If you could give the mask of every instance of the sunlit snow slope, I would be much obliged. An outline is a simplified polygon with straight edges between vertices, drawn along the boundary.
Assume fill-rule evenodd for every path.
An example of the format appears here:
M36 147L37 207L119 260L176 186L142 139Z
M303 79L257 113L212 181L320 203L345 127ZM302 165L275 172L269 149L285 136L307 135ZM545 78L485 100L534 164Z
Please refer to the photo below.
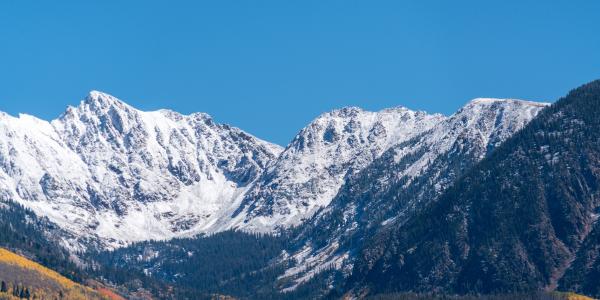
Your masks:
M271 160L280 153L280 147L260 140L236 128L215 123L210 116L200 113L186 116L170 111L141 112L109 95L94 91L77 107L69 107L61 117L49 123L28 115L21 115L17 118L4 114L0 115L0 198L13 200L33 209L37 214L48 217L62 227L80 237L98 237L106 246L113 247L133 241L170 238L203 232L238 204L240 197ZM77 241L69 241L70 245L77 245Z
M438 114L430 115L424 112L413 111L403 107L387 109L377 112L366 111L355 107L349 107L323 114L313 121L300 132L274 163L270 165L266 171L245 196L243 205L238 211L234 219L235 227L256 231L271 231L274 225L285 227L302 224L302 220L310 217L320 208L327 206L335 196L347 177L363 169L393 145L406 141L428 130L446 117Z
M50 122L26 115L15 117L0 112L0 200L16 201L49 218L69 234L62 237L68 247L78 247L92 241L110 249L136 241L155 239L161 240L231 229L268 232L299 225L330 204L347 181L381 159L382 155L393 156L388 165L398 167L397 175L388 174L386 178L401 177L409 179L428 169L429 163L455 146L471 145L457 142L463 139L475 140L476 157L480 158L487 152L485 148L496 146L533 117L545 105L511 100L476 99L452 117L415 111L400 107L371 112L353 107L345 108L322 114L298 133L285 149L252 136L239 129L215 122L206 114L183 115L169 110L142 112L107 94L93 91L76 107L69 107L62 116ZM414 162L397 166L407 155L417 158ZM355 204L346 202L343 211ZM375 185L386 185L380 179Z

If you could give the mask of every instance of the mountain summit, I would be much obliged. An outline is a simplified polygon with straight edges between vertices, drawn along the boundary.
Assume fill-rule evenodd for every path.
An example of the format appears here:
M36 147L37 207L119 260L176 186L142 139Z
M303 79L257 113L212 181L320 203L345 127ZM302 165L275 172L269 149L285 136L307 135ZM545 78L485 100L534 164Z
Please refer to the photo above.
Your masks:
M113 247L133 241L153 239L164 239L203 232L229 209L235 207L237 199L262 172L266 165L280 153L280 147L260 140L234 127L215 123L203 113L185 116L166 111L142 112L107 94L93 91L78 107L71 107L58 119L48 122L27 116L8 118L0 123L1 158L0 187L2 199L16 201L32 209L39 215L46 216L81 239L98 239L104 246ZM67 242L72 246L82 244L81 240Z
M598 296L598 232L600 228L598 223L600 174L600 81L596 81L576 89L541 113L522 130L515 134L479 163L465 173L433 203L406 221L394 223L368 238L361 250L353 272L350 286L357 291L375 293L402 291L487 294L539 290L572 290Z
M449 117L396 107L375 112L349 107L322 114L298 133L285 149L252 136L237 128L215 122L209 115L202 113L184 115L168 110L148 112L141 111L106 93L93 91L76 107L70 107L58 119L48 122L24 114L16 118L6 115L0 118L0 197L4 200L13 200L48 218L70 234L63 239L69 247L76 249L92 244L112 248L143 240L162 240L232 229L248 231L273 232L301 224L316 215L327 216L328 207L362 205L358 199L346 196L344 186L369 173L379 173L378 164L388 164L395 173L381 174L378 185L420 182L419 175L428 172L441 183L431 191L439 192L460 173L435 164L438 159L460 153L468 153L469 161L476 161L527 123L545 104L514 100L480 99L472 101L454 115ZM414 206L426 196L422 195L402 205ZM394 210L380 209L377 214L389 216Z
M407 222L418 211L432 202L457 179L479 161L491 153L503 142L521 129L549 104L515 100L493 99L477 99L468 103L451 116L438 118L430 126L419 131L413 130L414 134L392 145L358 172L348 174L335 197L327 207L318 212L301 227L290 255L295 263L285 275L298 285L321 271L335 267L349 273L355 254L362 244L381 227Z
M272 223L284 227L302 224L303 220L311 217L317 210L327 206L335 196L347 177L363 169L393 145L406 141L429 129L446 117L439 115L430 115L424 112L419 112L400 107L372 113L355 107L348 107L323 114L302 129L284 151L270 166L245 196L243 204L238 211L243 217L235 226L255 231L273 231Z

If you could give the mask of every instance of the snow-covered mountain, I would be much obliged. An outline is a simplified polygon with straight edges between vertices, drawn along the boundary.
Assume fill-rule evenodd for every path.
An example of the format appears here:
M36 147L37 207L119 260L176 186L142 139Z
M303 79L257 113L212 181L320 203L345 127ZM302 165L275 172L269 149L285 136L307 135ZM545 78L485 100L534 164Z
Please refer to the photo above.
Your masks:
M361 171L350 175L330 205L320 211L301 228L301 232L295 239L295 250L282 256L282 261L291 259L296 263L281 276L292 283L287 289L292 289L313 277L316 273L333 268L348 270L352 265L353 256L360 247L363 241L384 227L405 222L418 210L433 201L457 179L474 165L530 121L549 104L507 99L482 99L473 100L450 117L442 119L431 128L418 134L410 139L394 145Z
M142 112L109 95L94 91L76 107L71 107L58 119L48 122L26 115L21 115L17 118L4 114L0 114L0 197L4 200L14 200L32 209L39 215L45 216L63 228L79 237L79 241L66 241L67 245L75 246L84 239L99 239L105 246L114 247L133 241L170 238L204 232L231 210L237 208L244 192L261 174L269 161L273 160L281 151L280 147L260 140L236 128L216 123L208 115L200 113L185 116L168 110Z
M93 242L109 248L119 247L133 241L166 239L232 229L267 232L302 224L307 219L319 225L313 228L332 228L331 236L339 236L353 225L357 216L382 222L444 189L462 170L481 158L530 120L545 104L515 100L475 99L451 117L414 111L401 107L372 112L350 107L323 114L302 130L285 149L258 139L236 128L216 123L206 114L183 115L169 110L142 112L107 94L93 91L76 107L69 107L62 116L50 122L26 115L15 117L0 113L0 199L16 201L56 223L65 233L65 244L74 247ZM415 193L411 201L391 201L386 193L401 184ZM350 216L345 224L334 230L328 218L339 213ZM366 193L375 193L370 202L360 197ZM357 214L360 205L365 205L364 213Z
M406 141L428 130L446 117L438 114L430 115L424 112L417 112L401 107L387 109L377 112L370 112L354 107L348 107L321 115L302 130L293 140L274 163L270 165L244 197L244 202L234 216L232 227L255 231L272 231L275 226L287 227L301 224L302 220L309 218L319 209L325 207L335 196L347 177L361 170L393 145Z
M462 176L433 203L406 222L391 224L367 240L357 256L351 278L344 284L349 293L367 298L371 295L404 291L446 294L466 294L475 293L482 295L521 291L574 291L600 298L600 247L598 215L600 207L600 81L596 80L573 90L543 111L522 130L506 141L482 162L477 164Z

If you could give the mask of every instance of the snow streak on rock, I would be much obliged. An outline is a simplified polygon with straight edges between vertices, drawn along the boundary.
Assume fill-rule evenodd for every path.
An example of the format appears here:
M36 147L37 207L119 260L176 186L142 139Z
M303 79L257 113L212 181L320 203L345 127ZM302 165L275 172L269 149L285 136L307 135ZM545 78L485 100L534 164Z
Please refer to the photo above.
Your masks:
M268 162L275 158L281 150L278 146L262 141L236 128L216 123L208 115L200 113L186 116L170 111L141 112L109 95L94 91L77 107L69 107L61 117L49 123L26 115L16 118L3 114L0 121L0 197L17 201L34 210L37 214L48 217L57 224L81 237L97 237L109 247L120 246L128 242L153 239L165 239L204 232L231 209L238 205L239 198L262 172Z
M396 223L403 223L422 207L433 201L462 174L530 121L548 104L506 99L474 99L450 117L437 119L436 124L393 145L371 163L358 172L349 175L331 203L306 222L295 242L298 250L290 254L296 264L286 271L285 275L294 282L293 288L325 268L314 261L326 262L337 261L333 266L346 270L352 266L350 253L356 253L361 242L383 227Z
M273 164L265 172L245 196L244 201L234 218L234 227L255 231L271 231L276 226L287 227L301 224L304 219L311 217L318 209L328 205L348 176L360 171L393 145L406 141L429 129L446 117L439 115L431 115L400 107L374 112L365 111L355 107L349 107L321 115L301 131Z
M330 204L344 185L379 161L395 167L371 184L382 185L404 177L408 184L431 167L431 162L452 151L471 151L479 159L529 121L545 105L517 100L475 99L451 117L414 111L401 107L372 112L353 107L340 109L321 115L302 130L285 149L252 136L239 129L214 122L209 115L201 113L186 115L167 110L148 112L140 111L107 94L93 91L76 107L70 107L58 119L48 122L26 115L14 117L0 112L0 199L16 201L47 217L69 233L66 244L76 248L91 239L108 248L120 247L134 241L167 239L232 229L267 232L302 224L322 208L322 216L333 210L342 211L351 226L359 226L353 218L359 203ZM433 175L442 190L450 181L441 173ZM336 244L328 249L337 265L340 257L348 257L345 253L335 253Z

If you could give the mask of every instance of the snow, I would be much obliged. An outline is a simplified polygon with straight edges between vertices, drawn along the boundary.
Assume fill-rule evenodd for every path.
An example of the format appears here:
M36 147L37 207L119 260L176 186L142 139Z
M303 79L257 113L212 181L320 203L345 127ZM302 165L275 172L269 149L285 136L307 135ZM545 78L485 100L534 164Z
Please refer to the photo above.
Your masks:
M330 269L340 270L344 266L344 262L349 258L349 252L339 253L335 253L339 246L337 243L334 243L323 250L316 253L314 252L312 247L308 245L291 257L288 257L284 254L281 259L291 259L295 261L295 266L286 270L285 273L278 277L278 279L286 279L293 278L291 285L282 289L281 292L290 292L294 290L300 285L308 281L321 272Z
M522 128L548 104L510 99L479 98L471 101L453 115L434 119L424 130L415 130L413 135L404 135L406 143L397 142L389 147L389 161L383 161L390 164L390 173L382 173L381 177L371 178L374 185L383 189L394 182L404 182L404 187L408 187L413 181L426 174L428 181L432 182L434 191L440 193L451 184L438 169L430 173L426 173L436 160L447 161L453 151L464 151L476 159L482 159L488 153ZM282 278L290 277L296 284L287 289L294 289L307 278L311 278L323 269L323 263L335 261L340 267L353 265L346 261L350 258L339 254L351 249L338 249L339 242L342 237L354 231L357 226L353 215L360 213L355 203L348 201L341 201L321 211L319 216L313 218L315 229L328 227L327 223L320 222L333 210L343 211L344 222L333 232L326 232L330 235L325 246L320 249L314 249L308 246L291 255L296 263L286 271ZM378 223L362 226L386 226L392 223L405 221L409 216L402 212ZM374 170L370 170L367 164L362 169L368 174L379 174ZM299 238L310 244L311 236ZM408 203L406 207L416 207L420 203ZM373 168L380 168L379 162ZM374 208L360 208L363 209L378 209Z
M600 214L596 213L592 213L591 216L592 223L596 223L600 217Z
M390 108L377 112L366 111L355 107L348 107L320 115L302 130L265 172L256 185L251 188L246 196L243 217L235 218L230 227L251 231L271 232L279 226L286 227L298 225L321 208L326 207L335 196L349 174L357 173L392 146L407 140L429 129L445 117L441 115L430 115L424 112L416 112L403 107Z
M401 173L397 174L398 178L405 176L412 178L416 177L429 167L430 162L434 161L440 155L449 151L462 140L476 142L479 147L472 147L473 151L479 151L479 158L483 158L488 150L498 146L513 134L522 128L543 108L550 104L520 100L510 99L477 98L471 101L457 112L446 119L440 122L413 144L395 148L396 153L395 162L400 162L403 157L423 149L427 149L424 155ZM408 180L407 185L412 181Z
M14 200L30 208L39 215L46 216L65 230L82 238L97 238L108 248L119 247L135 241L190 236L204 231L218 220L226 217L221 214L232 210L231 206L274 158L282 151L281 147L260 140L236 128L215 123L208 115L199 113L187 116L168 111L142 112L107 94L93 90L77 107L69 107L61 117L49 122L25 114L16 118L2 113L0 120L0 193L5 200ZM81 245L66 245L75 249Z
M348 177L359 172L387 151L396 151L396 162L420 149L429 149L427 153L396 176L415 177L428 167L432 161L465 136L480 143L483 149L494 148L520 128L547 104L508 99L476 98L455 114L449 117L396 107L375 112L349 107L322 114L303 129L285 149L252 136L237 128L216 123L205 113L184 115L168 110L141 112L113 96L93 90L77 107L70 107L57 119L49 122L27 115L12 116L0 112L0 200L14 200L30 208L39 215L46 216L75 237L97 239L106 248L120 247L132 242L153 239L160 240L216 232L232 228L250 231L274 232L279 229L300 224L331 202ZM68 247L79 250L81 241L65 238ZM333 263L342 258L335 255L324 260ZM415 140L409 147L403 144Z

